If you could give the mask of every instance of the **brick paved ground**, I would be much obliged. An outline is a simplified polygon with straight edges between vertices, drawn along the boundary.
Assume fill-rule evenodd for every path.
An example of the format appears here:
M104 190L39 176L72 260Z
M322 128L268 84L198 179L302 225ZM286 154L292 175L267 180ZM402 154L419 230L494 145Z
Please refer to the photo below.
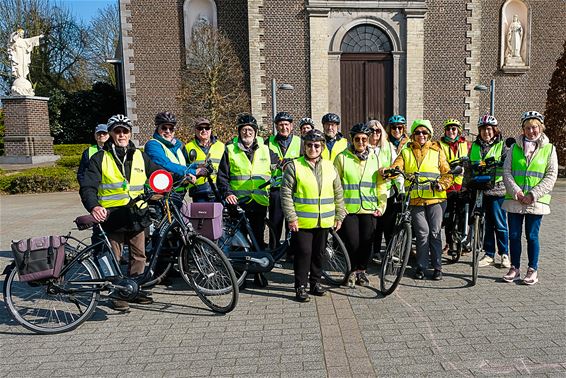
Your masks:
M496 267L481 268L478 286L468 287L471 268L464 263L445 266L445 278L442 282L415 281L407 277L392 296L384 298L374 289L333 289L331 295L301 305L293 301L292 278L290 269L280 269L268 275L271 283L268 290L251 288L242 292L237 310L223 317L210 312L180 281L173 287L158 286L154 291L155 303L147 306L133 305L130 314L119 314L101 303L93 318L71 333L49 336L33 335L13 322L4 307L0 304L0 376L206 376L275 376L320 377L424 375L447 376L542 374L552 376L566 376L566 262L564 252L564 226L566 219L566 182L561 182L554 193L552 214L543 218L539 284L532 287L498 282L504 272ZM83 212L76 193L0 197L1 234L0 247L0 272L9 261L9 239L65 231L75 216ZM372 283L377 286L377 276L372 276Z

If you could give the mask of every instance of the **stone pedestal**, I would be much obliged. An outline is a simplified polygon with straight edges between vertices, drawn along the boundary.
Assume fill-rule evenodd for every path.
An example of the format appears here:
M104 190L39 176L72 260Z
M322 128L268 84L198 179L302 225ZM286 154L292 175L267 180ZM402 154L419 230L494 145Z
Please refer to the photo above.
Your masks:
M53 148L53 139L50 135L48 108L48 98L44 97L30 96L10 96L1 98L4 110L5 133L4 142L5 155L0 157L0 163L5 164L35 164L55 161L59 159L59 155L54 155Z

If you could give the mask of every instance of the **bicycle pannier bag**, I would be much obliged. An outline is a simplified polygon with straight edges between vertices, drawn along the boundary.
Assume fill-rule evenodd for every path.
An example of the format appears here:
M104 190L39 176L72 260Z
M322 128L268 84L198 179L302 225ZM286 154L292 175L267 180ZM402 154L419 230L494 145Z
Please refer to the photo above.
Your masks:
M24 240L12 241L11 247L18 271L19 275L20 281L31 281L58 277L63 265L65 254L64 246L66 242L66 238L59 236L45 236L41 237L36 237Z
M220 238L222 234L222 223L223 205L220 203L189 203L191 204L184 203L182 209L182 213L186 220L187 220L192 224L194 231L211 240L216 240Z

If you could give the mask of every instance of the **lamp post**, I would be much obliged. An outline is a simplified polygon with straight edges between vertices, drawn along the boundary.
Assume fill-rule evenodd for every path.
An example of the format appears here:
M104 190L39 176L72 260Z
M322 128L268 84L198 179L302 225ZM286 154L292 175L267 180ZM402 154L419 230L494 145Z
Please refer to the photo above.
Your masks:
M495 81L496 80L492 79L490 81L490 85L489 89L486 85L481 84L474 86L474 90L485 92L483 91L489 91L490 93L490 115L494 116L494 101L495 85Z
M277 104L276 93L278 89L283 90L293 90L294 88L292 85L288 84L279 84L279 86L276 82L276 79L272 79L272 94L271 92L272 97L272 127L273 135L277 134L276 133L276 128L274 123L273 122L274 121L277 109Z

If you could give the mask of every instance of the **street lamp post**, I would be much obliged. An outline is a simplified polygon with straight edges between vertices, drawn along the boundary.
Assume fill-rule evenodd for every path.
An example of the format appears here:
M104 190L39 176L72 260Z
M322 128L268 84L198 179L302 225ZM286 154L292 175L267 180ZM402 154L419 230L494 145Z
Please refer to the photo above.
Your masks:
M272 79L272 94L271 92L272 97L272 127L273 135L277 134L276 133L276 128L274 123L273 122L274 121L277 109L277 104L276 93L278 89L283 90L293 90L294 88L292 85L288 84L279 84L279 86L276 82L276 79Z
M489 91L490 93L490 115L494 116L494 106L495 80L491 79L489 89L486 85L480 84L475 86L473 90L482 91Z

